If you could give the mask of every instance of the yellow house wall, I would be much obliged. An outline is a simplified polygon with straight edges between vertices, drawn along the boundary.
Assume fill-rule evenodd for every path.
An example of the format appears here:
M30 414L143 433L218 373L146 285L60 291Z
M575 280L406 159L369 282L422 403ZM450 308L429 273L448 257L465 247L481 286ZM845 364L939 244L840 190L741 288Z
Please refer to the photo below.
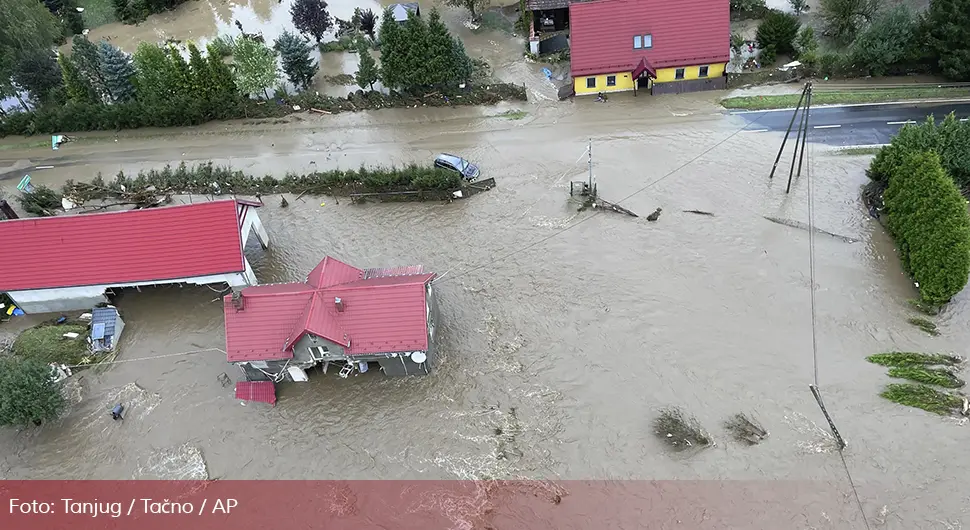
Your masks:
M658 69L655 83L661 83L688 80L702 79L699 76L699 67L705 65L694 65L692 66L683 67L685 71L683 79L676 79L676 73L677 67ZM712 64L708 65L708 75L704 78L716 78L724 75L726 63Z
M576 95L581 95L623 91L629 91L634 89L634 82L632 78L632 72L617 72L619 73L578 77L574 78L574 90ZM616 75L616 86L607 86L607 77L610 75ZM594 77L596 80L596 88L587 88L587 81L588 77Z
M617 72L619 73L591 76L574 77L574 90L576 95L583 95L634 90L635 82L632 78L632 72ZM676 79L676 68L665 68L657 70L657 77L653 82L659 83L699 79L699 67L705 65L684 66L685 74L683 79ZM726 63L708 65L708 74L705 78L716 78L724 75ZM609 75L616 75L616 86L607 87L606 82ZM587 88L587 80L590 77L596 78L596 88Z

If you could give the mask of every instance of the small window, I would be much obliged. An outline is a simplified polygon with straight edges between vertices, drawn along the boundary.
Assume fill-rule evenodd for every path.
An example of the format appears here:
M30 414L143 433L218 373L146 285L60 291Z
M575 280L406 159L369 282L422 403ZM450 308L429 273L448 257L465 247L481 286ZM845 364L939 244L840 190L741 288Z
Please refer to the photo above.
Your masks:
M594 77L588 77L586 80L586 87L589 88L596 88L596 78Z
M652 34L647 34L643 36L643 48L647 49L652 48Z
M638 35L637 34L634 38L633 48L635 49L639 49L643 48L642 36Z
M702 78L708 76L709 72L709 66L704 65L706 66L700 66L698 75Z
M609 75L611 76L607 76L607 80L606 83L608 87L611 87L616 86L616 76L614 75Z
M680 80L684 79L685 75L685 69L683 68L677 68L675 72L675 79Z

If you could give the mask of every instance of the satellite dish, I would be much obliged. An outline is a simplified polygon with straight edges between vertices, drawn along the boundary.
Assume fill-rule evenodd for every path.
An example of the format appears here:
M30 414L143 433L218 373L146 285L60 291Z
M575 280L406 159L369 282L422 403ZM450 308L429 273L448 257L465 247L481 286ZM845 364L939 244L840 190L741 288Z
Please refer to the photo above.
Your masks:
M412 361L418 364L424 363L426 360L426 354L422 352L413 352L410 357Z

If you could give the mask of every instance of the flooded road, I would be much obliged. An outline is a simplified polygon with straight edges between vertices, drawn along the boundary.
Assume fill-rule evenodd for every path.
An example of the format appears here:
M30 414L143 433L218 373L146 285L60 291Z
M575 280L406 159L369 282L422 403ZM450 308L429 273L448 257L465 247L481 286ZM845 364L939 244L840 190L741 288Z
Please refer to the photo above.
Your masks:
M740 132L747 121L719 114L710 93L671 98L616 95L605 105L585 101L523 104L528 116L516 121L499 115L508 108L414 109L328 117L294 116L281 123L215 124L189 130L90 135L56 153L46 149L0 151L0 164L51 164L55 168L31 174L37 184L51 184L178 162L214 159L257 174L428 161L437 151L453 152L474 160L499 187L455 204L351 205L328 198L290 197L287 210L272 196L260 213L272 239L270 250L246 249L260 283L298 281L326 254L362 267L422 264L443 277L436 283L443 324L440 367L431 378L388 379L375 372L348 379L314 373L309 383L281 385L278 407L239 403L218 380L221 373L240 378L219 352L190 353L225 344L219 293L207 288L162 288L123 294L118 301L126 322L120 363L101 373L82 372L77 402L66 419L33 431L0 431L0 473L5 478L198 478L249 479L442 478L812 480L836 483L846 512L857 510L843 465L808 386L813 380L807 232L769 222L763 216L807 222L806 178L799 179L786 197L783 179L766 180L781 134ZM845 458L869 521L876 528L960 528L968 519L965 446L969 426L882 401L885 371L864 361L866 355L885 350L964 352L970 304L964 292L939 320L942 337L930 338L905 322L914 291L902 274L890 239L862 208L858 194L868 157L837 156L820 144L810 148L817 227L861 242L816 237L819 381L829 409L848 443ZM670 455L651 433L651 422L660 406L682 406L714 434L718 446L688 457ZM568 182L586 178L585 147L590 138L600 194L642 215L663 207L659 222L579 211L568 200ZM739 411L756 414L772 436L758 447L744 447L730 440L721 424ZM864 528L863 522L808 508L793 528ZM106 411L116 402L130 403L126 422L111 422ZM681 212L690 209L714 212L714 218ZM17 180L4 180L0 185L10 194Z

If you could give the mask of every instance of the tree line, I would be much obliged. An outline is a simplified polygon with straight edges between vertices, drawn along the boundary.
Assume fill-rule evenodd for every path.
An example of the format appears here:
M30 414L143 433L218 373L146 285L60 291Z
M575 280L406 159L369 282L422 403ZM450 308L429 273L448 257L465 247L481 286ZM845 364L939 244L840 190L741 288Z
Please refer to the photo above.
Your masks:
M970 0L931 0L926 11L918 14L904 4L891 3L886 0L820 0L818 10L822 32L819 37L811 26L802 26L797 15L809 9L803 0L789 0L795 14L766 9L764 0L731 0L732 12L763 18L757 30L757 40L762 51L763 64L771 64L777 54L790 55L821 75L854 76L900 75L910 73L936 73L958 81L970 81ZM829 39L838 47L838 51L821 51L819 45L820 36ZM740 44L733 38L736 48Z

